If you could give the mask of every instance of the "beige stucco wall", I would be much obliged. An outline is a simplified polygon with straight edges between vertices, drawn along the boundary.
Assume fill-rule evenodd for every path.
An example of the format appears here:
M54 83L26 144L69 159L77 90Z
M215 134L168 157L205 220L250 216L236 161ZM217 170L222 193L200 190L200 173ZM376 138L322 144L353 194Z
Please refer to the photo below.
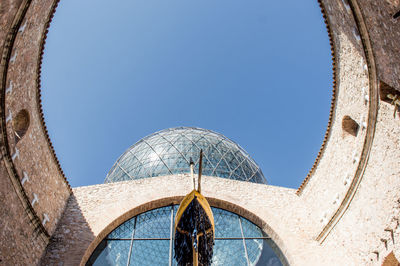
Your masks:
M323 246L330 250L340 246L345 247L348 251L350 257L354 252L356 265L380 265L385 257L393 250L397 258L400 258L400 229L399 225L400 211L400 156L399 152L400 148L399 139L400 134L399 119L393 119L393 107L385 103L380 103L377 125L374 141L368 162L363 177L362 181L348 209L329 237L328 236Z
M320 161L309 181L300 194L301 199L311 210L309 217L315 225L311 233L323 249L333 254L341 250L341 254L351 259L351 265L381 265L385 257L393 250L399 259L399 220L400 177L399 173L400 159L398 154L399 148L399 117L393 118L393 106L378 100L379 93L378 78L391 76L388 82L396 85L400 77L387 74L394 73L380 65L379 61L393 61L395 57L384 59L399 48L394 46L376 60L371 50L379 41L369 34L376 35L377 30L369 26L371 13L360 15L360 7L367 9L374 3L359 4L355 1L323 1L327 11L335 45L337 67L337 100L332 121L330 136ZM344 115L349 115L360 124L360 129L356 137L346 133L342 129L341 121ZM396 22L390 19L389 13L384 14L382 9L379 16L386 28L392 28ZM339 255L333 265L343 265ZM356 36L355 27L361 36ZM385 46L393 44L390 40ZM363 129L362 122L366 123ZM397 71L395 66L393 71Z
M183 196L190 192L193 188L192 179L187 175L175 175L91 186L74 189L63 219L53 238L56 239L49 247L46 255L42 262L43 265L54 264L62 260L67 265L75 265L83 260L85 261L100 241L114 228L129 218L147 210L179 202ZM305 265L320 260L322 253L326 261L335 261L318 244L309 233L313 225L306 218L310 210L305 207L293 189L251 183L212 177L203 177L202 192L209 200L211 205L223 208L237 213L251 220L264 229L279 246L291 265Z
M304 203L312 208L312 213L309 218L314 224L312 235L316 237L326 225L339 206L347 192L361 162L360 158L364 145L367 129L362 127L362 122L368 124L369 101L365 101L365 96L369 97L369 83L366 59L361 42L353 32L357 27L352 14L347 11L342 1L327 1L326 9L329 15L334 42L337 68L336 73L336 103L333 114L329 137L319 163L309 181L300 195ZM355 120L360 126L356 138L342 130L342 119L346 114ZM347 176L349 182L344 183Z

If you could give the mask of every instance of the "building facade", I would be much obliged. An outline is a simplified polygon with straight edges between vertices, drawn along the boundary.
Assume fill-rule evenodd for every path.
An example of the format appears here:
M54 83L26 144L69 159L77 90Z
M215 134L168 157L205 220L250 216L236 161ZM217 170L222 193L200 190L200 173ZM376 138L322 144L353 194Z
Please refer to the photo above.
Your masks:
M323 144L314 164L301 186L296 190L241 180L224 178L212 173L204 178L203 193L213 207L234 214L262 230L281 253L289 265L395 265L400 258L400 153L400 123L398 107L400 103L400 2L396 0L319 0L332 46L333 73L333 93L329 121ZM6 265L74 265L87 263L98 246L121 225L148 212L177 204L191 190L193 183L184 172L163 175L71 189L58 162L46 130L41 107L40 92L41 65L44 45L49 26L59 0L5 0L0 2L0 87L1 91L0 226L0 262Z

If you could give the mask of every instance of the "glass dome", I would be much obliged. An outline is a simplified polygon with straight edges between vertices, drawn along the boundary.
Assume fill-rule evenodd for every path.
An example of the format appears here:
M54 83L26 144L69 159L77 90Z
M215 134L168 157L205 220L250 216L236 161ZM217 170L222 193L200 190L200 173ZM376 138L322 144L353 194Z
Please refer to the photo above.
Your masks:
M105 237L92 254L86 265L177 265L174 255L173 242L173 222L178 208L177 204L152 210L141 214L126 221ZM248 220L234 213L221 209L212 207L215 223L215 242L212 260L212 265L266 265L275 266L288 265L287 261L282 253L275 243L257 226Z
M203 175L220 177L225 178L267 184L266 180L260 168L250 156L239 145L222 135L212 131L199 128L187 127L179 127L164 130L154 133L142 139L129 148L115 163L105 179L105 183L177 174L190 173L189 164L191 157L195 163L195 172L198 168L198 164L200 149L203 149Z

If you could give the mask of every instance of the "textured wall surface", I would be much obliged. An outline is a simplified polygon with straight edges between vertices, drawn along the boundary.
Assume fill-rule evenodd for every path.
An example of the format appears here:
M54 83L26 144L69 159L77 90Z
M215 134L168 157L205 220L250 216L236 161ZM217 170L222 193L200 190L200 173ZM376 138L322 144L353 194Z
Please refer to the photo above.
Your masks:
M300 196L303 200L313 211L310 217L315 225L312 234L317 236L340 205L346 194L361 162L360 158L364 145L367 130L362 124L368 125L369 101L365 101L365 96L369 96L369 85L367 65L361 41L353 15L346 9L346 5L340 1L326 1L325 9L328 14L331 29L333 33L333 40L335 52L336 72L336 104L330 130L330 136L325 146L324 152L317 167ZM342 120L347 114L359 124L359 128L357 136L350 135L342 129Z
M330 137L317 167L300 196L304 202L311 210L310 217L315 225L312 232L316 241L327 251L333 253L341 250L344 255L351 259L353 265L380 265L388 254L393 250L395 255L399 258L399 215L400 159L397 154L399 149L399 117L393 117L393 106L379 100L378 83L382 80L398 90L399 75L397 73L400 61L399 54L400 42L398 38L400 31L399 22L392 19L393 10L399 7L398 1L339 1L323 1L333 35L333 41L336 54L336 64L337 100L331 126ZM346 114L358 122L360 127L358 133L355 137L342 130L342 119ZM336 264L342 264L338 256ZM391 36L388 31L393 31Z
M23 20L22 20L16 36L11 54L12 62L9 63L7 75L5 101L7 117L11 118L6 124L9 150L12 155L18 154L13 161L14 165L21 180L27 175L29 179L22 185L31 203L35 193L38 199L37 203L33 207L38 215L42 220L45 213L50 219L45 225L46 230L51 234L54 230L61 212L70 193L66 182L55 161L43 128L38 91L37 73L40 71L38 61L41 51L41 39L46 29L47 16L37 16L37 14L49 14L52 9L53 1L33 1L30 5ZM23 109L27 110L30 117L30 124L25 136L16 143L15 130L12 122L18 112Z
M393 16L396 12L400 11L400 0L389 0L375 1L371 0L365 1L360 1L360 8L364 18L369 34L377 66L378 74L378 78L384 81L391 86L400 91L400 18L394 19Z
M100 241L117 226L133 216L145 211L174 203L179 203L183 196L190 192L193 187L191 178L187 175L176 175L113 183L77 188L73 190L73 196L70 200L63 219L54 235L41 265L55 264L59 261L63 261L67 265L76 265L83 259L85 261ZM211 205L229 210L244 216L258 225L276 242L292 265L305 265L312 261L319 261L322 253L326 261L335 261L309 236L311 224L305 219L309 210L303 205L293 189L284 188L212 177L204 177L202 184L202 193L208 198Z
M400 261L400 154L400 113L393 117L394 106L379 99L379 85L382 81L400 94L400 19L394 19L392 15L400 10L400 0L320 0L333 50L334 95L327 133L319 155L307 178L297 192L289 189L209 177L205 179L203 192L209 198L212 205L236 212L258 224L273 238L292 265L381 265L387 255L392 253ZM40 102L40 69L42 50L48 28L57 0L1 0L0 5L0 114L0 264L30 265L40 263L44 265L61 263L75 265L86 259L105 235L125 220L146 210L177 202L192 188L188 176L181 175L77 188L72 193L56 158L44 125ZM17 114L24 109L29 115L29 125L22 139L17 138ZM347 115L359 124L359 130L355 136L343 130L342 120Z
M59 167L47 137L42 118L38 90L38 74L40 70L40 59L42 43L49 17L53 9L54 1L7 1L0 1L0 19L1 23L0 38L0 50L2 55L0 67L1 109L1 139L0 146L1 150L0 173L0 263L7 265L33 265L38 263L48 243L49 238L54 231L63 211L70 193L70 189ZM26 111L28 123L22 135L17 138L18 115L22 109Z
M389 104L382 103L380 107L374 141L368 163L364 172L362 181L349 208L335 228L323 244L329 250L333 250L338 247L344 247L348 250L349 256L355 256L354 261L356 265L380 265L385 257L393 250L396 257L400 259L400 228L399 224L400 214L400 156L399 152L400 148L400 134L399 119L393 119L393 110Z
M0 202L1 200L0 209L0 265L33 265L37 264L48 242L48 239L42 237L36 229L36 224L31 219L30 215L26 214L25 207L21 202L19 195L14 190L14 186L8 177L8 173L2 160L0 164Z

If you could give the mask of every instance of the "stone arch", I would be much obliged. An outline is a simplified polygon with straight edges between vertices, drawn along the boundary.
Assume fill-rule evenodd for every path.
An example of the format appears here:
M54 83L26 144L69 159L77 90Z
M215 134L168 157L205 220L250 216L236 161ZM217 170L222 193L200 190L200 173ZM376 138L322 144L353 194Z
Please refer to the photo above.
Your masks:
M176 196L172 197L168 197L145 203L141 205L134 207L130 210L124 213L106 226L101 231L88 246L79 265L85 266L90 257L97 247L105 237L120 225L132 218L136 216L151 210L173 205L179 204L183 198L182 196ZM286 261L291 265L293 262L283 241L268 223L252 212L244 208L233 203L215 198L207 198L211 206L219 208L234 213L247 219L262 229L272 240L278 250L277 255L280 257L281 261Z

